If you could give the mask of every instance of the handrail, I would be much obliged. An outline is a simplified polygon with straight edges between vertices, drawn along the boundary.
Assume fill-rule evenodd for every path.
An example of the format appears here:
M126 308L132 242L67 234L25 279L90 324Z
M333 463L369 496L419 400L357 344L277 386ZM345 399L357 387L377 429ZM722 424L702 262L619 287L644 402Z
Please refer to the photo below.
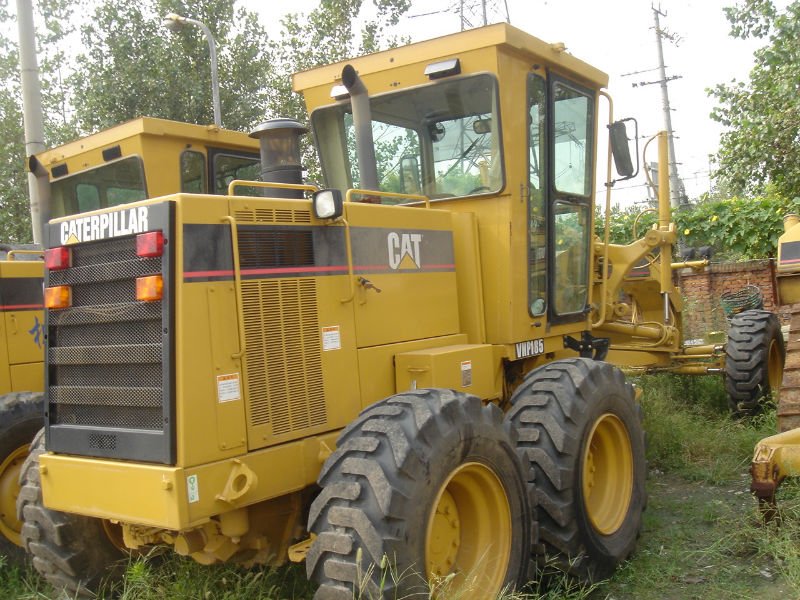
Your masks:
M349 292L349 296L339 301L343 304L353 301L355 294L355 280L352 253L352 248L349 223L343 216L336 221L341 222L345 225L345 236L346 254L348 270L348 276L350 289Z
M318 191L318 187L313 185L299 184L294 184L274 182L251 181L245 180L232 180L228 187L228 196L235 196L234 190L238 186L243 186L263 188L289 189L313 192Z
M598 327L605 323L606 319L606 313L607 301L606 297L608 284L610 233L611 203L612 171L611 135L609 137L608 143L607 158L606 197L604 228L603 255L603 261L601 275L601 298L599 303L600 309L600 313L597 321L592 323L592 327ZM613 123L613 101L610 94L600 89L600 95L604 96L608 102L608 121L609 125ZM590 295L593 286L589 286L589 291ZM590 297L590 302L594 299Z
M28 250L19 249L15 250L11 250L7 251L6 258L8 260L15 260L17 255L35 255L43 258L44 254L44 250Z
M243 301L243 296L241 286L241 274L238 247L238 237L237 224L235 218L231 216L223 216L222 220L228 222L231 226L233 263L234 271L233 275L236 304L237 322L240 338L239 349L230 356L234 359L242 358L246 352L246 334L244 324Z
M346 192L345 201L348 202L353 202L352 197L356 195L376 196L380 197L409 199L415 202L424 202L426 208L430 208L430 199L426 196L420 195L378 191L374 190L354 189L350 189Z

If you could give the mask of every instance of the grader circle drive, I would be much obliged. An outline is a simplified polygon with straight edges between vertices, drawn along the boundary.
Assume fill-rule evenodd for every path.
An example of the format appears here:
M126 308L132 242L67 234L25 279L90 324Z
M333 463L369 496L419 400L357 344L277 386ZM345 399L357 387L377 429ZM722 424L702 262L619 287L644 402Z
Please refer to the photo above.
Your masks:
M40 574L71 593L89 594L114 572L119 554L163 544L204 564L235 560L245 565L304 560L318 599L398 597L445 583L472 598L486 598L532 580L549 564L583 577L604 578L634 550L645 505L644 434L635 392L619 368L699 374L723 372L723 346L683 346L680 333L681 297L672 282L672 269L703 266L670 261L676 236L669 212L666 137L659 134L659 224L626 247L608 243L608 194L604 240L594 237L595 166L600 124L610 126L609 187L612 149L620 179L634 175L624 122L614 122L606 75L564 51L502 23L295 74L294 89L304 95L327 188L302 184L298 140L306 128L284 119L260 126L262 182L231 181L228 197L183 192L53 219L46 227L46 423L23 467L18 507L22 540ZM744 373L740 402L757 399L779 354L770 350L727 370L729 378ZM762 344L761 317L750 316L743 327Z

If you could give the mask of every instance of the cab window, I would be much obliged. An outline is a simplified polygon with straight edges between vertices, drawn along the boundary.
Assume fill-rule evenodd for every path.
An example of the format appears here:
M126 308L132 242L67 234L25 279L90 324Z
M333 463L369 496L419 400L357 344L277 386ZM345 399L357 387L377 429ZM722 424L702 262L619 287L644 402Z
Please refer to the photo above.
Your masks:
M51 185L51 217L59 217L114 206L121 204L145 199L147 195L142 160L137 156L131 156L55 180Z
M250 155L221 152L214 152L212 155L213 189L212 193L224 195L228 193L228 187L231 181L237 180L260 181L260 161L258 155Z
M584 93L564 83L558 82L554 86L554 179L556 190L563 193L587 196L591 193L592 175L591 165L593 142L593 99Z
M187 150L181 153L180 162L181 184L181 192L188 193L205 193L207 188L206 181L207 177L206 172L206 163L204 154L196 151Z
M591 197L593 180L594 112L595 99L593 93L569 82L554 77L551 83L552 138L549 148L552 164L550 173L552 178L549 222L551 229L549 249L554 284L550 291L551 309L556 320L578 320L584 318L589 298L589 268L591 217Z
M380 191L427 195L433 199L494 193L502 189L504 180L496 80L491 75L478 75L439 81L413 89L371 97L372 130L376 159ZM326 185L342 189L359 187L360 177L352 116L349 102L315 110L310 119L320 154ZM392 203L398 200L382 199L382 203Z
M547 149L546 90L545 79L536 75L530 75L528 81L528 207L529 229L529 310L532 317L544 314L547 306L546 299L546 254L547 242L545 200L546 196L547 166L545 158Z

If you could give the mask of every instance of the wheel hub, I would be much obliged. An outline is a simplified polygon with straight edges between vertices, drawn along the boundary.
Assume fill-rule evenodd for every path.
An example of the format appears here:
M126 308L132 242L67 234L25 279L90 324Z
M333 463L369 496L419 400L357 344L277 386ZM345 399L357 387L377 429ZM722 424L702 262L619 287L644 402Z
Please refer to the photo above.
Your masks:
M607 412L597 420L588 436L583 458L582 481L582 489L586 512L593 527L603 535L612 535L622 526L630 505L633 486L633 459L629 435L625 426L617 416Z
M16 515L16 501L19 494L19 478L23 463L28 453L29 446L25 445L10 453L0 465L0 533L16 545L21 545L20 533L21 529L21 524Z
M495 473L488 466L475 462L462 464L452 472L441 487L432 506L428 522L426 538L426 573L429 581L452 576L454 588L459 589L458 596L473 599L495 597L502 589L510 558L512 538L511 510L505 489Z
M450 493L445 489L436 508L433 519L429 550L429 562L432 567L432 574L441 578L453 570L460 545L461 539L460 522L458 516L458 508Z

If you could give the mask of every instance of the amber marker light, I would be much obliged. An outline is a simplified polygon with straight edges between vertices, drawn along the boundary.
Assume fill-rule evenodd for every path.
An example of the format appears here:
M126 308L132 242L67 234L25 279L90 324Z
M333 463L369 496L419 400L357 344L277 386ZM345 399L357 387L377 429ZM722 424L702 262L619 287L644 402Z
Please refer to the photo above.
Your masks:
M71 259L71 253L69 248L65 246L48 249L45 252L45 264L47 269L51 271L56 271L65 269L70 267Z
M144 258L162 257L164 242L162 231L154 231L137 235L136 240L136 250L137 256Z
M140 277L136 279L136 299L140 301L144 301L148 302L161 300L163 295L163 280L162 275L151 275L153 276Z
M66 285L62 286L49 287L45 289L45 307L52 310L58 309L62 309L70 307L72 303L71 292L71 286Z

